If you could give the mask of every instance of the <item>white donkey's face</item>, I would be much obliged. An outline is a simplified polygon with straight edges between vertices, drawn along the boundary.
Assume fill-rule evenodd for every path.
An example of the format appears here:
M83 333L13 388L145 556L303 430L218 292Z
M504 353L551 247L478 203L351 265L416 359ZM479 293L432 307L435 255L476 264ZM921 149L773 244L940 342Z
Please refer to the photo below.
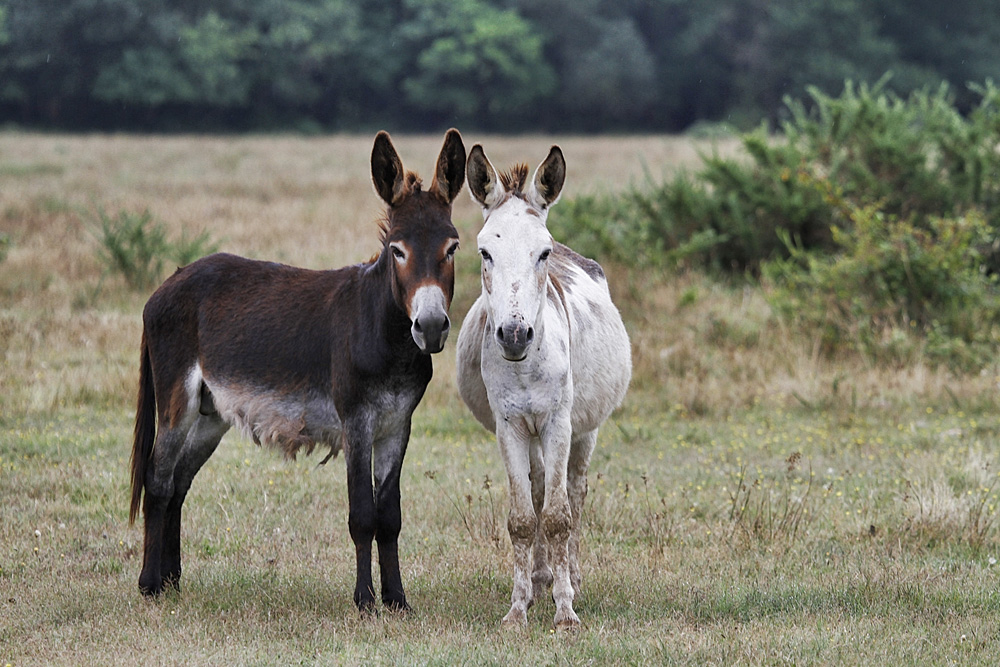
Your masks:
M547 295L548 260L553 248L553 240L545 225L549 207L558 199L565 178L565 164L560 148L553 146L548 156L537 169L528 187L524 188L527 171L527 165L519 165L506 174L498 175L480 146L476 144L471 151L467 165L467 177L473 198L482 205L485 223L477 238L482 264L482 283L493 330L491 334L505 359L512 361L523 361L530 352L532 343L540 332L542 313Z

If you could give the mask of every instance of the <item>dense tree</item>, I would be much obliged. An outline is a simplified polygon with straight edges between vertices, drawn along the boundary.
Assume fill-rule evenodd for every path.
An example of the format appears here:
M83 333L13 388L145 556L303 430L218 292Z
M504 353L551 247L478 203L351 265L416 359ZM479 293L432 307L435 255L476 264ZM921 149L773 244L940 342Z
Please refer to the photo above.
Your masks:
M943 80L954 83L959 107L965 110L978 101L978 96L964 85L971 81L978 82L997 77L1000 72L1000 14L995 0L950 0L946 3L923 0L873 0L873 10L882 16L881 33L897 46L900 58L908 65L907 71L896 78L902 87L910 88Z
M901 66L893 43L878 34L879 22L870 10L871 4L868 0L817 0L808 4L797 0L751 0L735 9L726 28L738 45L733 54L736 88L735 107L751 114L763 110L770 114L779 111L784 96L803 97L809 85L830 91L839 91L846 79L876 81L890 68Z
M889 86L901 94L945 80L953 85L960 107L973 100L965 85L991 77L1000 64L1000 17L990 0L956 0L946 4L917 0L599 0L0 0L0 121L74 129L233 129L298 127L361 129L383 124L414 130L451 124L498 130L537 129L572 131L647 130L678 131L699 120L724 120L746 127L780 114L786 94L801 98L809 85L836 95L847 79L873 82L892 70Z
M448 118L489 118L501 120L508 114L520 114L529 105L550 92L554 78L553 69L542 59L541 38L523 18L513 11L497 9L474 0L408 0L406 4L410 14L400 31L402 38L413 45L413 52L417 54L415 70L401 84L411 104L418 108L439 113L444 121Z

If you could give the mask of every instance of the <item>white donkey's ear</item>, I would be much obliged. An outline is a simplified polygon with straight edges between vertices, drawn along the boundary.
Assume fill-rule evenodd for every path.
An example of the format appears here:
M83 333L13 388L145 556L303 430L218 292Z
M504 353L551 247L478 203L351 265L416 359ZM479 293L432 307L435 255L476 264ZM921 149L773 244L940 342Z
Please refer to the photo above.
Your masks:
M489 211L501 201L506 191L500 181L497 172L486 156L481 144L477 144L470 151L466 168L468 184L472 198L483 207L484 213Z
M554 144L546 158L536 169L528 193L529 201L541 209L545 209L558 201L565 181L566 169L565 161L561 149Z

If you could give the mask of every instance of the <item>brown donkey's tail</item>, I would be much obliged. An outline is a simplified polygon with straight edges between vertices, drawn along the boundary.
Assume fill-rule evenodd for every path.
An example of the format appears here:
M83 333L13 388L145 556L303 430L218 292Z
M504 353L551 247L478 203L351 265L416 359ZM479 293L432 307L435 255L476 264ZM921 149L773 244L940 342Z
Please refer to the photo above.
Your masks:
M129 517L130 524L134 523L135 519L138 514L144 485L145 475L155 438L156 424L156 400L148 346L144 331L141 344L140 373L133 446L131 458L131 501Z

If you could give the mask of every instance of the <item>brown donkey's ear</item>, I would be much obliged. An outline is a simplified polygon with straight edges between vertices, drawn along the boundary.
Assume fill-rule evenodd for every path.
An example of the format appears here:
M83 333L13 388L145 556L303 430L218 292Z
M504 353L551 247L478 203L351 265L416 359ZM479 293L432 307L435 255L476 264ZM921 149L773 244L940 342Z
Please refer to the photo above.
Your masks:
M529 197L539 208L547 208L557 201L561 193L565 181L566 171L565 159L559 146L553 145L545 160L538 166L533 177Z
M447 204L451 204L460 191L465 180L466 158L466 153L460 134L457 129L452 128L446 133L444 143L438 158L435 173L429 190Z
M472 196L484 209L489 210L500 201L505 193L503 186L500 182L496 171L486 156L481 144L476 144L470 151L466 168L469 188Z
M397 206L405 197L405 186L403 166L398 154L392 144L388 132L380 131L376 136L371 157L372 175L374 185L377 193L389 206Z

